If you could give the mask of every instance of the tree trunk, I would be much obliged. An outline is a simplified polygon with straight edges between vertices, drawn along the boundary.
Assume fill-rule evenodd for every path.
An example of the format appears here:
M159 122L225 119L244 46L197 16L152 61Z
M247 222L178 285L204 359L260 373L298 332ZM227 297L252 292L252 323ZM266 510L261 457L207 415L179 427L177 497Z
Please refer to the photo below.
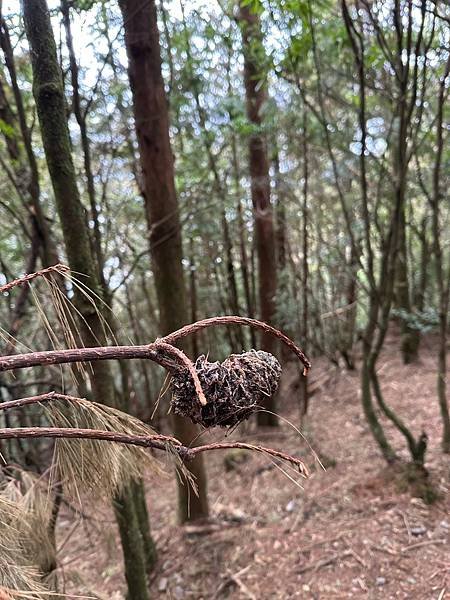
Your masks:
M40 194L39 175L38 167L32 144L31 130L26 121L26 114L21 91L18 83L13 51L8 29L5 20L1 20L0 42L5 58L5 63L11 80L11 84L15 102L19 127L28 164L29 173L26 178L21 178L28 181L27 187L27 191L29 195L31 220L33 229L36 231L40 241L40 249L41 261L44 267L58 263L58 257L56 247L51 235L45 215L42 209Z
M395 294L396 270L399 264L403 272L400 280L406 283L405 270L406 263L397 262L402 250L402 237L405 232L404 227L406 180L408 161L407 154L407 125L414 103L414 98L408 109L406 99L408 78L402 62L402 36L396 2L393 16L398 36L398 79L401 92L398 101L398 134L394 157L395 186L393 204L389 218L387 233L382 243L379 266L375 268L370 225L369 198L366 165L367 134L366 103L365 40L361 15L357 11L358 29L351 16L346 0L342 0L341 5L344 21L353 52L358 73L359 87L359 123L361 131L360 170L360 182L364 223L364 238L367 257L367 278L369 286L368 315L363 340L363 354L361 372L361 388L363 409L371 431L387 462L392 463L397 457L386 437L382 426L375 412L372 399L372 388L379 407L385 415L405 438L413 462L419 457L423 460L426 447L420 441L416 443L411 432L391 408L385 403L376 372L376 364L388 330L389 318ZM359 251L350 227L349 229L354 250Z
M355 370L355 363L353 353L353 348L355 337L357 310L357 281L358 265L357 248L352 244L349 250L349 258L347 264L346 285L345 296L347 308L345 319L345 331L343 335L341 350L341 354L349 370Z
M239 14L243 43L244 67L244 79L246 94L247 117L255 128L249 139L249 160L251 183L251 193L254 212L259 286L259 306L260 320L274 324L276 307L277 275L273 214L270 198L269 162L265 137L261 131L261 126L263 121L262 112L267 96L265 81L261 75L264 65L260 57L264 54L259 16L252 12L247 3L241 2ZM261 337L261 348L276 355L277 345L276 341L272 336L264 334ZM277 418L273 414L262 412L257 415L259 425L277 426ZM276 409L273 396L266 404L266 408L273 413Z
M193 237L190 238L189 263L189 284L190 306L190 321L193 323L198 320L197 305L197 278L196 267L194 257L194 246ZM199 333L192 335L192 352L194 357L196 358L200 355L199 344Z
M75 171L70 149L70 141L62 79L48 8L45 0L27 0L23 5L25 27L30 46L33 72L33 88L46 158L63 233L68 260L72 271L82 273L86 278L84 282L92 294L101 296L98 274L91 251L84 213L77 186ZM143 545L139 530L133 501L127 489L115 502L125 561L125 572L130 597L134 600L148 600L146 569ZM74 303L80 315L80 335L82 343L87 347L106 343L100 315L82 293L75 289ZM105 361L95 361L90 371L93 394L97 402L110 405L114 403L114 386L109 364Z
M124 285L126 302L125 303L128 316L132 328L134 344L135 343L140 345L144 343L141 333L139 322L134 309L128 281L124 281ZM143 385L142 383L145 408L145 414L147 415L153 411L153 392L149 374L147 361L140 361L139 368L141 373ZM121 265L123 264L121 260Z
M166 334L178 328L187 322L187 308L184 275L182 264L182 245L178 203L175 189L173 156L170 143L168 109L161 69L161 60L156 8L154 0L143 3L139 0L120 0L125 32L125 39L129 63L130 86L132 90L135 121L143 179L143 193L150 236L152 263L159 308L161 334ZM179 508L179 517L181 522L208 516L206 488L206 476L202 459L197 458L187 466L196 479L199 495L190 494L189 485L178 484ZM174 433L186 445L192 444L199 430L188 420L173 416Z
M403 207L400 217L396 270L395 293L395 308L401 310L403 315L400 320L401 330L401 350L404 364L409 364L413 362L417 359L420 340L420 334L419 330L411 328L408 322L412 311L409 289L408 260L407 250L406 233L405 204L403 199ZM402 190L397 192L404 194L403 188L405 184L400 185Z
M239 241L240 259L240 263L246 306L247 314L250 318L254 318L255 313L252 298L249 270L249 265L245 227L241 200L240 196L241 190L239 178L239 171L238 164L236 136L233 131L231 143L232 147L232 153L233 171L235 187L237 219ZM250 333L251 347L256 349L256 338L255 331L251 328Z
M286 209L286 190L281 178L277 140L275 138L272 143L273 144L272 163L274 172L275 194L274 208L275 218L275 231L277 254L277 268L280 275L278 283L278 296L283 303L289 297L290 289L289 291L290 283L287 274L287 242ZM285 319L283 325L283 329L289 337L295 337L295 323L290 319ZM282 346L280 349L282 364L286 363L291 360L292 356L288 349Z
M306 108L304 105L303 110L303 190L302 217L303 221L302 234L303 249L302 266L303 273L302 282L302 306L301 331L303 339L306 341L308 330L308 298L309 276L308 253L309 248L308 235L309 214L308 207L308 194L309 174L307 126L307 119ZM300 409L301 417L306 416L308 409L308 381L306 376L300 375Z
M82 107L79 88L78 67L74 50L70 19L70 8L68 0L61 0L61 8L66 36L66 42L69 54L71 80L72 88L72 103L75 116L79 127L84 163L84 169L87 185L87 191L91 212L91 217L93 224L93 238L90 243L104 302L109 305L111 301L111 295L104 276L105 261L102 246L102 237L100 227L92 165L90 143L87 127L87 110ZM145 501L145 492L142 481L134 483L134 493L130 495L130 499L135 503L139 526L147 559L147 567L150 572L156 560L156 553L154 541L151 537L148 516ZM125 361L120 361L120 368L124 384L121 391L122 398L120 402L122 410L129 412L129 369ZM106 317L112 331L116 337L118 327L113 312L109 312Z
M127 600L148 600L149 596L146 572L147 563L144 557L144 546L140 531L138 514L136 510L135 501L133 497L133 485L131 485L118 497L115 498L113 502L115 515L119 529L122 545L126 578L128 586Z
M91 212L91 217L93 224L93 237L92 244L98 272L98 276L101 286L105 301L109 301L109 291L104 276L104 261L99 220L99 214L97 206L96 195L92 166L91 153L86 121L87 117L87 112L82 108L79 88L78 67L73 46L73 40L70 21L70 9L68 0L61 0L61 8L66 36L66 42L69 54L70 70L72 89L72 103L74 112L80 131L81 144L83 152L84 169L87 186L87 191Z
M395 201L399 207L398 220L399 218L396 251L395 293L394 300L396 308L401 309L404 314L401 325L401 350L404 363L409 364L417 359L420 340L420 333L411 328L408 321L411 311L411 305L409 291L406 233L406 213L409 153L409 129L415 103L417 84L417 68L413 74L415 80L411 78L410 65L412 49L411 42L411 35L413 19L413 13L411 5L400 15L400 3L396 2L392 12L393 21L396 33L397 49L395 60L397 92L396 104L398 123L398 132L396 136L396 146L393 152L393 171L395 186ZM417 54L421 51L420 44L423 30L425 3L422 3L422 22L415 49L417 62Z
M437 392L443 427L442 442L442 448L445 453L450 453L450 417L447 396L447 374L448 315L450 299L450 253L441 240L441 204L443 200L443 195L441 187L441 172L444 149L444 140L443 136L444 124L444 113L446 81L450 73L450 56L446 64L445 74L441 81L438 102L438 111L436 128L437 146L433 171L433 192L431 201L432 209L432 218L433 240L436 275L439 294L439 338L438 361ZM447 265L444 259L447 258Z

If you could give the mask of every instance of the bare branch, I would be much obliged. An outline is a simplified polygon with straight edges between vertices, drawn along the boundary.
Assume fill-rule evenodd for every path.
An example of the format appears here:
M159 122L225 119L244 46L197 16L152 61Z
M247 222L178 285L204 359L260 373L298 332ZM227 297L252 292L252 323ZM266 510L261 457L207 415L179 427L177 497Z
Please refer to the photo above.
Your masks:
M4 293L15 287L28 283L36 278L45 276L51 273L56 273L67 272L71 269L65 265L61 264L57 264L36 272L28 274L22 277L7 283L0 287L0 293Z
M301 349L289 338L279 330L261 321L245 317L235 316L222 316L201 320L192 324L187 325L176 331L147 345L90 347L51 351L35 352L0 357L0 372L22 368L38 366L117 359L146 359L151 360L172 371L180 368L179 363L175 363L166 357L167 352L177 357L178 361L182 360L183 366L187 366L187 357L181 359L181 355L172 346L169 350L168 345L173 345L178 340L205 328L217 325L244 325L259 329L274 336L282 341L301 361L305 368L304 375L311 367L311 363ZM31 277L26 275L24 279Z
M178 364L164 356L165 353L161 353L157 343L133 346L112 346L80 348L52 351L34 352L0 357L0 372L29 367L61 364L91 362L99 360L124 359L146 359L151 360L171 371L175 369L180 368Z
M171 354L177 358L186 368L189 372L193 380L194 385L199 401L204 406L208 404L203 391L195 368L193 364L189 358L185 355L183 351L170 344L160 341L155 342L159 348L163 350L166 350L168 354Z
M189 448L188 447L187 458L188 460L192 458L196 455L202 452L217 450L231 449L235 448L248 450L266 454L290 463L298 468L301 475L305 477L305 478L309 476L309 471L304 462L298 458L280 451L265 447L241 442L227 442L223 443L215 443Z
M265 447L239 442L214 443L195 447L186 447L174 438L162 435L133 435L108 431L88 429L68 428L20 427L18 428L6 428L0 429L0 439L47 438L80 439L106 441L150 448L166 451L168 447L180 456L183 461L190 461L198 454L209 451L238 448L269 455L289 463L298 468L300 474L304 477L309 477L309 472L304 462L298 458L280 451Z
M89 429L74 428L42 427L18 427L14 428L6 428L0 429L0 439L47 438L79 439L94 440L101 440L157 449L162 450L167 450L166 443L172 444L177 448L182 448L181 442L171 437L158 434L152 435L134 435L112 431Z
M247 317L233 316L220 316L201 320L195 323L187 325L160 339L159 341L173 344L178 340L206 328L217 325L243 325L259 329L276 337L282 341L300 360L303 364L305 368L305 374L311 367L311 363L304 353L292 340L279 330L261 321Z
M38 395L4 402L0 403L0 410L5 410L22 407L22 406L54 400L68 400L66 401L78 400L78 398L62 394L57 393L54 391Z

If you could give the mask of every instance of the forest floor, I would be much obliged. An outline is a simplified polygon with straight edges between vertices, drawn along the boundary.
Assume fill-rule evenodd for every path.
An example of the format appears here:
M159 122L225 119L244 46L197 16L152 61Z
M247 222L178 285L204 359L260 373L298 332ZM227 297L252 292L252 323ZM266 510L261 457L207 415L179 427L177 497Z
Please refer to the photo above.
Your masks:
M308 480L293 481L266 458L253 454L227 472L224 466L225 454L213 453L207 457L211 519L207 524L176 526L176 492L173 478L148 479L147 486L152 529L160 554L152 585L152 598L183 600L246 599L260 600L297 598L326 599L364 598L439 600L450 597L450 461L439 449L441 431L436 392L436 353L432 338L423 339L419 364L403 366L396 340L391 338L377 365L385 397L418 436L425 429L429 438L427 467L440 499L430 506L411 494L403 477L388 470L379 455L361 412L358 373L336 369L323 359L314 360L310 384L323 383L311 400L308 418L301 431L326 465L323 471L308 446L286 421L275 431L256 432L253 424L247 424L245 431L236 431L231 437L265 444L303 457L313 473ZM86 502L82 508L88 517L82 521L66 508L62 512L58 533L61 544L61 578L71 599L76 594L111 600L125 598L120 546L110 508ZM281 416L299 423L295 389L297 370L290 364L284 372L279 402ZM397 449L404 449L405 443L387 425L387 430ZM204 441L217 438L217 432L204 435Z

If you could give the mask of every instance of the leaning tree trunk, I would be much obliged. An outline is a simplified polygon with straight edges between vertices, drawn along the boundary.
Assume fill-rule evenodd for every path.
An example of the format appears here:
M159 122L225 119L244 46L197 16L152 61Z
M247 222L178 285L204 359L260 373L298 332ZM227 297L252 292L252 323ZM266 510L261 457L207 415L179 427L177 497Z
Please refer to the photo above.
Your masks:
M82 273L86 278L85 283L93 295L101 295L97 271L91 251L83 207L80 199L71 152L62 77L56 51L56 47L46 0L27 0L23 5L25 27L30 46L33 71L33 93L35 98L43 143L57 208L62 227L69 265L74 272ZM124 551L125 571L130 599L148 600L146 568L142 539L138 526L138 522L130 491L126 490L115 502L115 509ZM80 334L82 343L86 346L96 346L105 342L105 338L100 315L84 295L75 290L74 304L80 315ZM114 403L114 388L109 363L96 361L92 366L91 384L95 401L110 405Z
M182 264L182 243L177 194L175 189L173 156L169 136L169 115L161 69L161 59L156 7L154 0L143 2L139 0L120 0L120 7L122 11L129 64L130 87L132 92L135 121L142 171L143 193L150 236L152 263L160 315L160 330L163 335L175 330L187 322L187 308L184 275ZM190 493L190 487L180 482L178 486L179 504L179 520L183 521L206 517L208 513L206 489L206 477L203 462L199 457L189 463L189 469L197 480L198 496ZM186 445L191 444L198 434L198 429L188 421L173 415L173 424L176 435Z
M260 316L261 320L273 324L275 319L277 283L277 273L275 243L275 233L270 195L269 164L266 141L261 129L263 121L262 110L267 98L265 76L261 73L265 68L260 21L258 15L252 12L247 2L242 1L240 5L239 18L242 33L244 62L244 79L246 94L247 117L254 127L254 131L249 138L249 162L251 182L251 192L254 214L258 267ZM277 419L274 414L262 412L257 415L259 425L277 426ZM261 338L261 346L263 350L276 354L276 341L270 336L263 334ZM275 413L275 403L273 398L266 402L266 408Z

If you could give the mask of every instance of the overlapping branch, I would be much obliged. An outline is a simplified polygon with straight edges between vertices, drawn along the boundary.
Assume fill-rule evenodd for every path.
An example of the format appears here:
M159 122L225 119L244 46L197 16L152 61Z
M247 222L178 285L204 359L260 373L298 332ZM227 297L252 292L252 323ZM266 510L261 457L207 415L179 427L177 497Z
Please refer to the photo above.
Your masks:
M51 274L56 273L56 274L64 272L66 273L70 271L69 267L65 265L61 264L58 264L45 268L33 273L27 274L22 277L6 283L0 287L0 293L4 293L9 292L12 288L23 285L32 281L40 277L44 277Z
M29 367L71 363L78 362L90 362L98 360L125 359L146 359L154 361L170 371L180 368L180 361L182 367L190 369L187 358L172 345L181 339L206 328L217 325L246 325L266 332L281 340L302 362L306 372L311 368L311 363L300 348L289 338L279 330L263 322L251 318L235 316L221 316L202 320L184 327L152 343L146 345L124 346L111 346L80 348L50 351L34 352L0 357L0 372ZM175 355L178 363L169 358L167 354Z
M134 435L116 432L88 429L48 427L19 427L17 428L6 428L0 429L0 439L48 438L98 440L131 445L165 451L169 448L174 452L184 461L192 460L198 454L209 451L236 448L262 453L287 462L296 467L301 475L305 477L309 475L308 469L302 460L286 453L266 447L240 442L213 443L192 447L183 446L179 441L172 437L158 434L152 435Z
M203 407L208 403L192 361L179 349L174 345L181 339L208 327L219 325L242 325L261 330L277 338L289 348L304 365L304 376L312 365L301 349L289 338L279 330L263 322L254 319L232 315L206 319L187 325L176 331L147 345L91 347L28 353L0 357L0 372L39 366L74 363L82 363L103 360L143 359L155 362L172 373L187 371L192 378L197 398ZM53 426L55 427L0 428L0 439L39 438L48 438L104 441L159 450L169 449L185 461L193 459L197 454L207 451L236 448L259 452L287 462L296 467L302 476L307 476L308 472L306 466L300 459L277 450L241 442L214 443L192 447L187 447L173 437L150 433L104 430L93 428ZM0 404L0 411L20 408L38 403L67 402L76 408L82 403L85 408L89 403L81 399L52 391L45 394L14 400ZM0 293L8 292L14 287L26 284L41 276L70 271L66 266L58 264L15 280L0 287Z
M185 326L168 335L160 340L172 344L176 342L180 339L188 336L208 327L219 325L242 325L261 330L277 338L293 352L300 360L304 366L305 370L305 374L311 367L311 363L302 350L287 336L282 332L264 322L255 319L232 315L234 316L222 316L207 318Z

